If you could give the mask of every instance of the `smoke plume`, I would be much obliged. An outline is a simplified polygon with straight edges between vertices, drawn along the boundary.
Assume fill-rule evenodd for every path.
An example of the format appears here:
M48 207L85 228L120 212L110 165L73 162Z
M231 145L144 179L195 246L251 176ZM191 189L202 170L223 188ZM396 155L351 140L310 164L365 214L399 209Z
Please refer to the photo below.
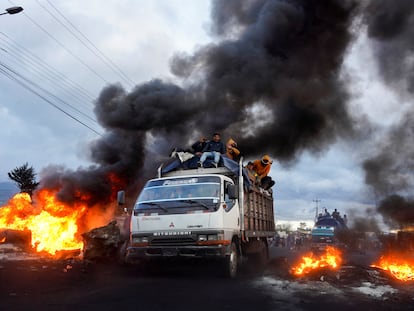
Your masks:
M414 2L409 0L402 0L397 3L391 0L377 1L372 0L364 11L364 20L367 25L368 36L373 39L374 48L373 49L381 71L382 76L387 84L394 86L400 91L407 91L414 94L414 63L412 60L412 55L414 48Z
M344 81L340 79L339 74L348 44L352 39L349 29L355 9L355 2L348 1L249 1L241 5L239 1L215 1L213 7L213 31L221 41L217 44L210 44L199 49L192 55L176 55L171 62L172 71L179 77L192 80L191 89L202 95L198 97L203 113L194 116L201 131L207 133L217 130L236 137L245 156L255 156L268 152L281 161L290 161L299 155L304 149L316 152L321 151L339 136L349 135L353 132L355 120L351 117L346 104L348 96ZM260 114L263 110L267 116L267 120L262 120Z
M91 156L96 165L74 171L68 171L62 168L48 167L42 174L42 186L58 188L60 199L69 202L86 197L89 204L108 202L114 197L110 187L134 185L138 177L144 179L153 174L156 164L148 165L148 159L161 159L160 155L167 155L174 146L186 147L201 134L210 136L215 131L222 131L222 136L235 138L245 156L257 156L267 152L281 161L291 161L304 150L319 152L335 141L338 136L346 136L353 132L355 120L351 117L346 104L348 96L344 81L340 79L339 74L348 44L353 39L349 30L356 7L356 1L331 0L327 1L262 1L228 1L213 1L212 20L212 32L219 39L218 43L202 46L191 55L177 54L171 60L171 70L182 82L182 86L156 79L137 86L128 94L120 85L112 85L104 88L96 102L95 112L100 123L106 131L103 137L91 144ZM264 113L267 117L267 122L261 119Z
M402 229L406 226L414 224L414 202L412 199L408 199L398 195L391 195L386 198L380 202L378 210L383 216L385 224L386 223L393 227L397 226L398 228Z
M223 1L213 1L211 33L217 38L213 43L199 47L192 54L176 53L169 63L178 83L156 79L138 85L130 92L125 91L121 85L111 85L104 88L95 104L95 114L106 133L91 144L91 158L96 165L74 171L68 171L62 168L49 167L43 172L42 185L57 188L61 199L67 201L82 199L93 205L98 202L110 202L113 198L114 188L128 187L133 190L145 179L154 175L156 166L166 158L173 147L188 147L201 135L210 136L213 132L220 131L223 139L234 137L244 156L252 158L267 153L281 162L290 162L296 160L304 150L319 154L340 138L355 138L361 126L361 120L352 115L348 106L349 94L347 88L348 81L340 73L349 45L354 40L351 26L360 12L360 2L356 0L260 0L252 1L227 0ZM382 35L376 30L375 5L367 5L365 19L372 36L386 39L399 37L393 32ZM399 27L408 32L408 20ZM85 196L78 193L90 194ZM397 74L403 76L402 71Z
M364 161L363 167L366 173L365 180L382 200L377 209L384 216L384 221L390 224L398 224L402 225L408 222L414 222L413 214L414 210L411 200L400 196L412 192L414 184L413 175L414 164L413 160L414 149L412 141L414 132L412 104L410 105L405 115L391 127L386 135L382 136L378 143L378 148L372 152L372 156ZM414 46L414 2L409 0L396 1L387 0L383 1L370 1L363 12L363 20L367 26L367 32L371 42L381 76L387 85L395 89L400 96L402 103L407 97L411 102L414 91L414 64L412 57Z

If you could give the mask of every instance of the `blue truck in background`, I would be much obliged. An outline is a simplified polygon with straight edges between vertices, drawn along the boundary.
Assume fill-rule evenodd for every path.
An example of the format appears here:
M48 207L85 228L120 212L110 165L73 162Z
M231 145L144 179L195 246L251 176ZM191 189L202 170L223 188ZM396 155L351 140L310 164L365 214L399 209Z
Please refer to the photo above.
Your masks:
M311 247L312 251L317 252L321 252L325 251L326 247L329 246L339 247L340 248L344 246L338 237L339 237L341 233L348 230L346 222L346 218L341 217L336 210L332 214L326 213L323 215L319 215L311 231Z

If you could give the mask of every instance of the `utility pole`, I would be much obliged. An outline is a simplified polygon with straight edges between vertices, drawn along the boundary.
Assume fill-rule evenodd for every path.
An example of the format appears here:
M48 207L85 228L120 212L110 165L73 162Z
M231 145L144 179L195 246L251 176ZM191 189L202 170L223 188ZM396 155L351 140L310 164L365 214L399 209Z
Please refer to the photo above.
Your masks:
M316 207L315 222L318 218L318 206L321 201L320 199L315 199L312 201L316 203Z

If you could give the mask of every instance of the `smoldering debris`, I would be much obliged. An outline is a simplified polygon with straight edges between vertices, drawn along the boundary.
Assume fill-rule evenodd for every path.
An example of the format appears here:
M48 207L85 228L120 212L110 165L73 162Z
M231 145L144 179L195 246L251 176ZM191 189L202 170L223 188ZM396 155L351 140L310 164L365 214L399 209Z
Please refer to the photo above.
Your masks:
M121 242L121 233L116 221L111 221L108 225L96 228L86 233L82 234L84 241L84 252L83 257L85 260L104 261L112 260L116 259L116 255Z
M24 230L4 229L0 229L0 244L13 244L22 248L22 249L29 250L33 247L31 245L32 235L30 230Z

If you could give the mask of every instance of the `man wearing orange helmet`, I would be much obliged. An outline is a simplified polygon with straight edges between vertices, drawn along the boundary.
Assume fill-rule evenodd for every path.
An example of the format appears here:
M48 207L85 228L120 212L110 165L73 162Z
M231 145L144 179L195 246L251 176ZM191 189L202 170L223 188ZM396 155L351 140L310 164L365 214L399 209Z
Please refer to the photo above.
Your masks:
M256 181L263 189L267 190L271 188L275 183L270 176L268 176L269 173L271 168L272 162L272 161L268 155L264 155L261 159L255 160L253 163L253 169L255 172Z

